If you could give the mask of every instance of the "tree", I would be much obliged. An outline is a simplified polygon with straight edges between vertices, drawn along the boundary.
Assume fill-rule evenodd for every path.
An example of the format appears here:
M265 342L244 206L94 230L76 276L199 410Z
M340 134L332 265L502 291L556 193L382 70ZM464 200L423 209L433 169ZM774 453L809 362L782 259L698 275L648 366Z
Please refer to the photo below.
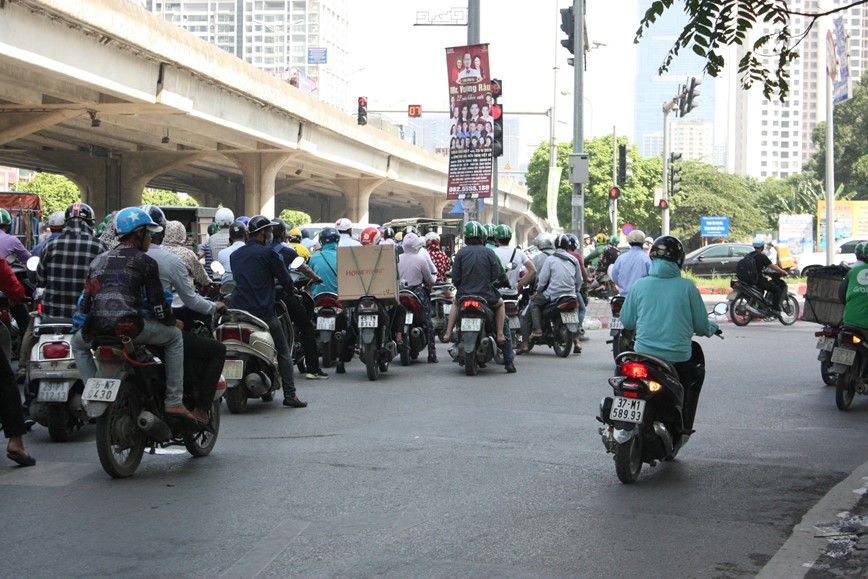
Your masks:
M143 191L142 198L142 203L147 204L161 206L199 206L199 204L194 198L187 196L182 198L177 192L165 190L148 188Z
M856 87L852 97L834 108L835 186L843 185L846 192L855 192L855 199L868 200L868 144L864 136L868 130L868 76ZM816 124L811 138L817 148L816 153L808 163L806 169L813 173L814 178L820 183L825 182L826 154L826 122Z
M776 93L783 102L789 93L788 65L799 57L798 46L820 17L849 9L853 6L865 4L868 0L853 0L824 12L806 13L789 10L787 0L684 0L683 9L688 17L688 21L666 56L659 72L664 73L681 49L687 48L706 60L702 71L716 78L726 64L722 52L727 45L742 46L742 55L737 65L742 86L747 90L756 82L761 83L764 96L770 100ZM646 29L651 27L667 10L673 9L676 0L655 0L641 20L634 42L639 43ZM804 16L807 22L804 31L795 31L790 27L792 16ZM773 31L748 38L754 29L768 26ZM768 68L762 62L768 57L774 65Z
M279 218L286 222L289 229L311 222L311 217L306 213L289 209L285 209L279 214Z
M81 201L80 193L77 186L69 179L61 175L46 173L37 173L30 182L18 182L13 185L14 190L35 194L39 196L42 204L43 215L47 218L52 213L56 211L65 211L70 204Z

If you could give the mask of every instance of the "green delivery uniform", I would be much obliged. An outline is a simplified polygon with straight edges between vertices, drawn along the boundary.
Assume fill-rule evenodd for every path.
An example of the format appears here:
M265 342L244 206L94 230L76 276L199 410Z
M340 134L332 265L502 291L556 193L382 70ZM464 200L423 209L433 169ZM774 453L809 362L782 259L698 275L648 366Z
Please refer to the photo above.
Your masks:
M846 280L847 285L846 290L845 307L843 319L844 324L865 328L868 328L868 264L859 262L859 264L848 272Z

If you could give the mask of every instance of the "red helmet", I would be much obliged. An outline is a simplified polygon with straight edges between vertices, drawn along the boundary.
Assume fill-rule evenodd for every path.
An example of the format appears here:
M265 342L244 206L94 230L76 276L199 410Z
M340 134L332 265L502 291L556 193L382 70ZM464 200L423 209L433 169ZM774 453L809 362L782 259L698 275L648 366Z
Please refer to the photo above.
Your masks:
M362 245L378 245L381 240L381 236L379 230L375 227L372 226L365 229L361 232L360 241Z

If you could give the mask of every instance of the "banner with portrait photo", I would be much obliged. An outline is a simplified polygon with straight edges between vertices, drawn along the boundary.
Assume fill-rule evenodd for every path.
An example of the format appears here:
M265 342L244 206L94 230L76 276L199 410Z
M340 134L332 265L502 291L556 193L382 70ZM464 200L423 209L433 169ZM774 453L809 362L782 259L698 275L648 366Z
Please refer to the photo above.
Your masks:
M492 97L488 58L488 44L446 48L450 108L449 167L447 190L447 199L473 199L491 197L493 126L492 107L496 106Z

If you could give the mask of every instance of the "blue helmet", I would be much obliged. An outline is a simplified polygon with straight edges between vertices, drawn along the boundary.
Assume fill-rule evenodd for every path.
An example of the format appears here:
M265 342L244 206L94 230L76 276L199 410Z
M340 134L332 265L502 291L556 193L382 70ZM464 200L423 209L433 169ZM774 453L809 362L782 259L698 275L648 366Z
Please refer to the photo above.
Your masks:
M141 228L147 228L150 233L159 233L163 229L160 225L156 224L148 213L142 209L137 207L128 207L119 211L115 217L114 226L117 233L120 237L128 235Z
M336 243L340 241L340 235L337 229L333 227L327 227L322 229L319 235L319 240L321 244L333 242Z
M238 217L236 220L241 222L246 226L247 226L250 220L250 218L246 216L240 216L242 217Z

